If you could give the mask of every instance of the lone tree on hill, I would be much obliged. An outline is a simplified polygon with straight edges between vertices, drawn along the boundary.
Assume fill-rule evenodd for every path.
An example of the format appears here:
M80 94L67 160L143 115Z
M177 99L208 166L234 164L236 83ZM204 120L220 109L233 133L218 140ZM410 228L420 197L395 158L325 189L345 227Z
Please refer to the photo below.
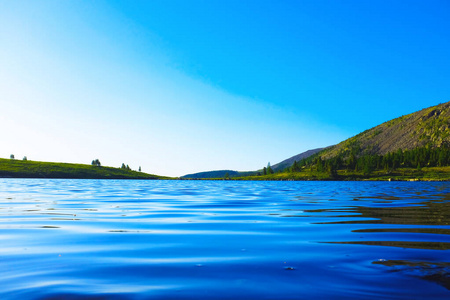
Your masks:
M96 159L94 160L90 163L94 166L96 166L100 167L101 165L100 161L98 160L100 159Z
M15 159L15 158L14 154L11 154L10 157L10 159Z
M25 161L27 161L27 156L24 156L23 159Z

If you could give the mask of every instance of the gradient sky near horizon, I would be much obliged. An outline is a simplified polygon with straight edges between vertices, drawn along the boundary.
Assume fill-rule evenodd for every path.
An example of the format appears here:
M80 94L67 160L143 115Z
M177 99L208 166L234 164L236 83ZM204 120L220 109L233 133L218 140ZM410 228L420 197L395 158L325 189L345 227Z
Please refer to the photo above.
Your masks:
M119 167L123 163L153 174L176 176L208 170L255 170L310 149L334 144L390 119L450 100L450 1L281 1L112 1L0 0L0 126L2 134L0 157L7 158L13 153L18 159L27 156L30 160L88 163L98 157L103 165Z

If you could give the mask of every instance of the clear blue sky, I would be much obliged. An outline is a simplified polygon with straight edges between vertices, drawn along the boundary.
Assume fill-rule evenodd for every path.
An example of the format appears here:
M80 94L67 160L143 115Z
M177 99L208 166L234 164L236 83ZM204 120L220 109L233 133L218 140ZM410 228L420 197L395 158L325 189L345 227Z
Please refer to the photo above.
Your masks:
M390 119L450 100L450 1L107 1L0 1L0 122L2 137L0 157L25 156L32 160L90 163L92 159L99 158L103 165L120 166L122 162L151 173L176 176L202 171L223 169L254 170L312 148L328 146Z

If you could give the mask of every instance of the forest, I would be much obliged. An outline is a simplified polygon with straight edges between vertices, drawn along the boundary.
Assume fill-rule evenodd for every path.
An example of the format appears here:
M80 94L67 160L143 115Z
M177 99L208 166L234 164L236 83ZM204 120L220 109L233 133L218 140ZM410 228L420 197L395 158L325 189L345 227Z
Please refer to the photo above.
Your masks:
M393 171L399 168L415 168L419 170L424 167L442 167L450 165L450 148L447 146L432 148L433 147L420 147L409 150L399 150L382 155L376 154L367 154L357 155L360 151L358 147L355 147L347 153L342 153L328 159L322 159L320 153L299 161L295 161L291 167L285 169L284 172L298 172L306 170L321 172L326 172L332 176L337 176L337 170L343 170L361 172L366 175L370 175L374 171Z

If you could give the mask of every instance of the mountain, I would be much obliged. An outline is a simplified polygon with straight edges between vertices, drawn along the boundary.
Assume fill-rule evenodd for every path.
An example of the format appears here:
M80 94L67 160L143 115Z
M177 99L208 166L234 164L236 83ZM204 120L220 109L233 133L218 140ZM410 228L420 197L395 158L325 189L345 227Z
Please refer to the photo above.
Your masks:
M319 152L326 148L317 148L315 149L309 150L296 155L289 158L283 161L272 166L271 165L272 168L275 172L284 170L288 167L292 166L294 162L295 161L299 162L300 160L305 159Z
M215 171L208 171L189 174L182 176L181 177L181 178L186 179L192 179L209 178L207 179L216 178L224 178L228 174L229 177L234 177L239 176L239 172L238 171L228 170L217 170Z
M323 150L319 155L324 159L328 159L340 155L345 157L352 153L357 156L365 154L373 154L384 155L388 153L397 151L398 149L409 150L420 147L429 147L434 148L444 146L450 146L450 102L446 102L432 107L426 108L414 113L399 117L367 130L336 145Z
M336 145L324 149L302 160L283 172L277 172L273 174L246 177L245 180L372 180L445 181L450 181L450 101L412 113L386 122L363 132Z
M278 172L271 176L261 176L262 170L250 172L242 172L227 170L204 172L186 175L181 178L224 178L228 172L229 177L237 177L250 176L249 179L262 180L268 179L281 180L294 178L298 180L323 179L336 179L338 175L343 179L347 177L352 179L367 178L373 170L379 170L380 175L393 176L393 170L400 166L419 170L415 172L411 171L411 178L424 178L445 179L449 178L447 169L425 171L421 172L421 167L447 167L447 154L450 147L450 101L412 113L386 122L363 132L336 145L324 148L312 149L294 156L272 166L273 171ZM298 161L301 172L282 174L277 173L293 165L294 161ZM412 150L408 157L403 157L401 152L396 156L390 155L400 150ZM319 165L315 165L319 156L325 161ZM382 174L381 168L387 170L389 174ZM427 174L430 172L438 172L435 174ZM378 157L369 157L373 155L378 155ZM346 175L341 175L344 170ZM335 170L341 170L338 174Z
M242 171L224 170L208 171L190 174L185 175L180 178L187 179L201 179L222 178L226 177L227 173L230 178L235 177L251 176L256 175L259 173L262 173L262 169L255 171ZM290 167L295 161L299 161L317 153L325 148L317 148L300 153L270 167L275 171L281 171L288 167Z
M216 170L214 171L208 171L190 174L185 175L180 177L180 178L187 179L204 179L221 178L230 177L230 178L235 177L248 176L257 174L257 171L245 171L223 170Z

